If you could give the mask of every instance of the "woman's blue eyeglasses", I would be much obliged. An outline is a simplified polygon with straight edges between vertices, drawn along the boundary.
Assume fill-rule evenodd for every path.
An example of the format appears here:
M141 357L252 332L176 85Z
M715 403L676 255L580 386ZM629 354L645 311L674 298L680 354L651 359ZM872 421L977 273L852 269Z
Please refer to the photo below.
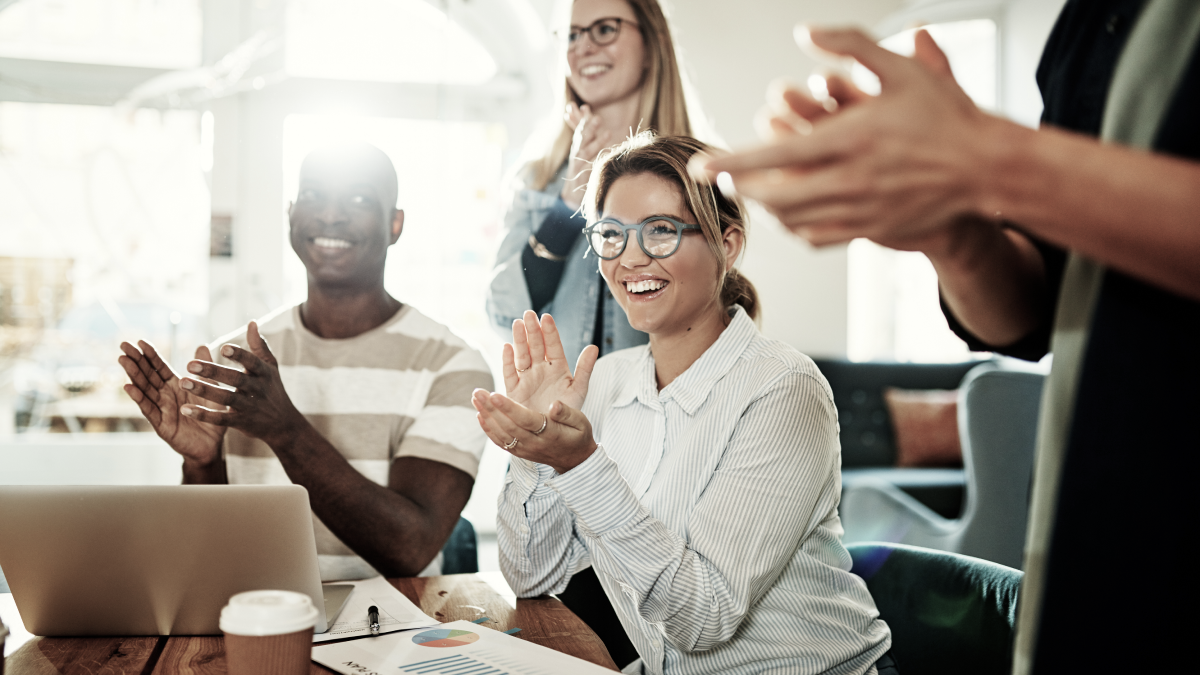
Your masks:
M629 239L627 232L631 230L636 231L639 246L649 257L659 259L669 257L678 250L684 230L702 230L698 224L687 224L666 216L654 216L634 225L627 225L614 218L605 218L591 224L583 229L591 248L601 259L610 260L618 258L624 251Z

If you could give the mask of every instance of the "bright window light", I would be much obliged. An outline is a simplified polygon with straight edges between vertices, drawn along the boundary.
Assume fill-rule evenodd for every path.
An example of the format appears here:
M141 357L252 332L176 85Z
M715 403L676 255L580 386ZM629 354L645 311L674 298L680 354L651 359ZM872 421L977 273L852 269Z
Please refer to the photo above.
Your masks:
M78 304L96 303L107 297L115 301L155 301L187 313L203 314L207 308L207 274L209 194L200 169L199 112L141 109L127 113L106 107L0 102L0 249L0 257L73 260L73 296Z
M851 241L848 253L848 357L854 361L889 360L908 362L949 362L970 359L970 353L965 343L950 331L940 308L936 273L926 257L919 253L893 251L863 239Z
M989 19L975 19L922 26L946 54L957 82L978 106L990 110L998 110L997 84L999 75L997 66L998 34L996 23ZM913 53L916 27L888 37L880 41L880 45L894 52L908 56ZM861 88L871 93L879 93L879 80L863 66L855 64L853 74L854 80Z
M285 119L283 152L285 204L295 198L301 161L312 150L328 143L355 140L371 143L390 155L399 179L399 205L405 212L404 233L388 254L385 285L392 295L445 325L484 351L490 361L497 361L501 342L489 326L484 309L484 297L500 232L501 154L507 142L503 125L492 124L327 115L291 115ZM285 297L288 303L302 302L307 292L305 271L288 244L284 243Z
M211 172L213 167L214 149L214 125L215 119L212 111L206 111L202 113L200 121L200 167L202 171L206 173Z
M286 70L291 76L365 81L465 84L482 84L495 75L497 67L489 52L449 16L424 0L291 0L287 10Z
M42 431L120 431L146 428L137 408L120 388L128 381L115 359L121 340L150 339L175 366L207 338L202 321L208 305L209 193L200 169L199 114L193 111L122 110L106 107L0 102L0 346L0 374L13 367L12 398L0 400L0 413L22 433Z
M6 7L0 14L0 57L175 69L200 66L202 25L200 0L21 0Z
M848 252L848 357L854 361L887 360L922 362L947 362L967 359L971 356L966 344L949 330L940 308L936 273L924 254L891 250L866 240L856 240L850 244ZM991 110L998 109L997 26L991 19L977 19L924 26L947 55L956 79L978 106ZM916 28L885 38L879 44L897 53L911 56ZM853 73L855 82L866 91L878 94L879 80L862 66L856 64Z

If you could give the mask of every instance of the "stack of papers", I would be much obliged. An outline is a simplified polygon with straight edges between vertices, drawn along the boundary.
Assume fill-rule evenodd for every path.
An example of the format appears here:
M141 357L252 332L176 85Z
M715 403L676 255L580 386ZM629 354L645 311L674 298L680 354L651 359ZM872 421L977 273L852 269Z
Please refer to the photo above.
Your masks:
M370 579L352 582L337 582L341 584L354 584L354 589L326 633L314 634L314 643L332 640L366 636L371 635L367 614L369 606L376 606L379 611L380 633L385 633L414 628L435 626L439 624L437 620L425 614L405 596L382 577L378 576Z
M370 673L419 673L423 675L461 675L465 673L484 675L558 675L564 673L591 673L612 675L612 671L574 657L465 621L454 621L434 628L395 632L384 636L313 647L313 660L344 675L362 675Z

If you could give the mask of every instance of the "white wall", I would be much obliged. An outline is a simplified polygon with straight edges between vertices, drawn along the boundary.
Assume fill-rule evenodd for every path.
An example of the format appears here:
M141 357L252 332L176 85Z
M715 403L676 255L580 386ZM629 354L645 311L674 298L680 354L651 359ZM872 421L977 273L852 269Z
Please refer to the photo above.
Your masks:
M754 114L763 105L766 88L772 80L783 75L803 83L818 65L799 50L792 39L793 27L798 21L819 25L856 25L869 28L902 6L902 0L757 0L733 3L726 0L676 0L670 12L675 36L684 56L687 70L698 91L706 113L725 142L734 149L759 142L751 124ZM847 344L847 259L845 246L817 251L786 231L761 210L753 215L748 248L741 267L758 289L763 308L763 332L787 342L809 355L845 356Z

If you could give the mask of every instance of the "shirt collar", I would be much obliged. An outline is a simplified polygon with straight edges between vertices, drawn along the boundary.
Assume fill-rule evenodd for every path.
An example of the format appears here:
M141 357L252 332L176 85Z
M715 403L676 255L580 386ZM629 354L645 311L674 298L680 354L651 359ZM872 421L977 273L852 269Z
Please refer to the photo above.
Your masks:
M714 343L683 373L660 392L657 388L653 357L647 344L642 358L630 369L630 373L613 405L618 407L630 404L636 399L649 406L656 408L669 399L674 399L687 414L693 415L704 402L715 384L731 370L758 332L752 321L740 305L734 305L730 312L733 319Z
M631 404L635 399L639 399L651 406L655 405L658 398L654 362L648 344L642 348L642 356L630 368L618 395L613 403L614 407L621 407Z

